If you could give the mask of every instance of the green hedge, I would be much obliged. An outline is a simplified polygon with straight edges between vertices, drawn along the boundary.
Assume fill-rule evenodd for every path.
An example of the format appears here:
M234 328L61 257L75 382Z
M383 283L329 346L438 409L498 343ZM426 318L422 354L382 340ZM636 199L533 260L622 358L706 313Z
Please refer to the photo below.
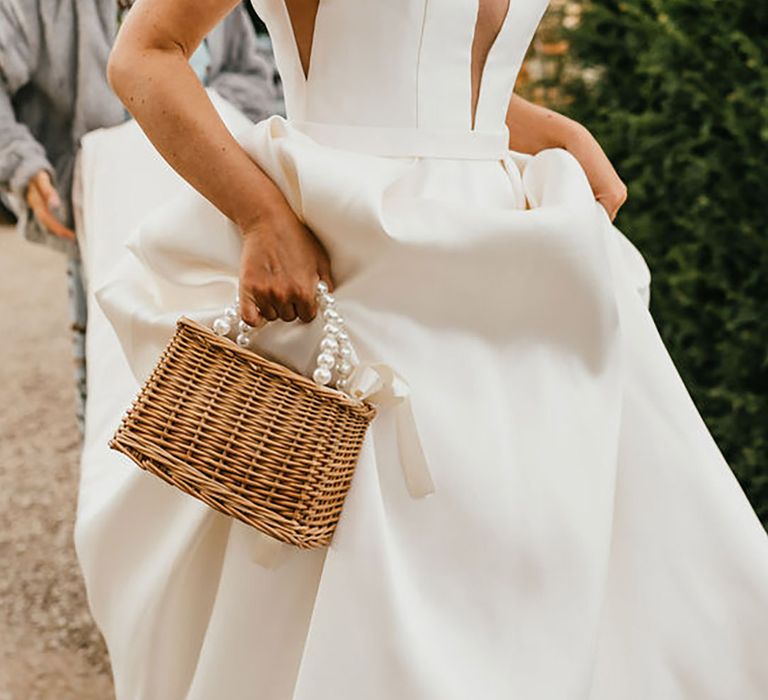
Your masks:
M584 4L580 24L565 33L570 42L569 69L561 72L568 113L594 131L628 185L630 197L617 222L645 255L653 273L652 312L669 350L705 420L764 524L768 523L768 3L763 0L597 0Z

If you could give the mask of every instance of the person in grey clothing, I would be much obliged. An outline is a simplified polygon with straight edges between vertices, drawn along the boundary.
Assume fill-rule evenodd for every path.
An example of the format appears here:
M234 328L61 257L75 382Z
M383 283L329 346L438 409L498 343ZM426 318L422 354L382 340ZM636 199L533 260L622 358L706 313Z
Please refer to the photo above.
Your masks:
M106 63L122 17L130 8L131 0L0 0L0 197L17 217L19 231L28 239L66 252L76 367L78 420L82 429L86 394L84 344L86 315L85 294L71 200L74 162L81 137L93 129L118 125L129 116L106 82ZM269 45L258 41L245 10L239 6L208 36L191 60L201 80L255 121L282 110L281 94Z

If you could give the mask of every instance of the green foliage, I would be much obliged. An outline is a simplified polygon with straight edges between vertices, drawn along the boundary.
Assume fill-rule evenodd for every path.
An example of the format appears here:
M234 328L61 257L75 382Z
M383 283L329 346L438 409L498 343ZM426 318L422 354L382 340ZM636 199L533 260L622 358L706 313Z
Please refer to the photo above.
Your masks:
M580 24L566 33L571 45L570 69L563 73L566 111L595 133L628 185L630 196L616 223L642 251L652 269L652 312L670 352L697 405L764 524L768 525L768 2L752 0L595 0L584 5Z

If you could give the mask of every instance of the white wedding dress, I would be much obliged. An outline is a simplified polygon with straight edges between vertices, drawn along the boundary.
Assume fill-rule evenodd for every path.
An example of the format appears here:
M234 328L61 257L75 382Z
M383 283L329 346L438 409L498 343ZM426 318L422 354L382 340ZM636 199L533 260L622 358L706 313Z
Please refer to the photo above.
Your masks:
M168 486L107 447L107 442L182 313L209 322L235 297L240 239L232 224L166 167L133 123L87 137L82 158L84 257L91 289L88 339L89 405L75 538L92 610L110 649L118 700L757 700L768 698L768 539L685 389L648 312L650 275L639 252L609 221L575 158L556 148L531 157L507 151L504 108L546 0L513 0L484 68L475 129L470 128L470 56L477 1L467 0L320 0L308 79L303 74L286 9L280 0L258 0L256 7L270 29L285 87L288 115L252 125L222 102L219 108L243 146L280 187L295 210L326 245L332 259L338 303L362 362L386 363L410 390L400 403L383 407L370 428L333 545L326 551L288 551L271 569L259 563L256 533ZM318 318L310 324L275 322L259 333L258 346L298 368L310 368L321 332ZM400 418L408 401L435 491L416 498L407 489L408 457Z

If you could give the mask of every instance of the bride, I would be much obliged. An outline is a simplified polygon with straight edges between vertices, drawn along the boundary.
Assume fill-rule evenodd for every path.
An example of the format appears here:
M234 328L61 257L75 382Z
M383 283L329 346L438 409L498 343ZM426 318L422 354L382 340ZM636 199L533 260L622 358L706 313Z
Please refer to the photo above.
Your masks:
M647 310L650 276L640 253L611 223L627 191L595 140L582 126L512 95L515 78L547 2L530 0L254 0L270 32L284 85L288 119L273 117L231 134L186 62L202 38L235 4L234 0L139 0L122 29L108 68L113 87L162 156L193 189L152 167L140 173L150 193L129 203L142 217L127 241L90 258L100 316L89 338L91 398L75 537L93 611L108 643L119 700L362 700L617 700L758 700L768 694L768 547L765 534L682 384ZM362 360L388 363L403 379L428 468L422 493L408 491L396 407L382 408L369 431L333 544L327 551L293 551L274 569L253 561L254 533L141 471L105 446L132 394L148 374L182 313L209 322L239 293L242 315L251 326L270 321L258 334L258 347L297 367L309 367L320 331L314 291L318 279L332 287Z

